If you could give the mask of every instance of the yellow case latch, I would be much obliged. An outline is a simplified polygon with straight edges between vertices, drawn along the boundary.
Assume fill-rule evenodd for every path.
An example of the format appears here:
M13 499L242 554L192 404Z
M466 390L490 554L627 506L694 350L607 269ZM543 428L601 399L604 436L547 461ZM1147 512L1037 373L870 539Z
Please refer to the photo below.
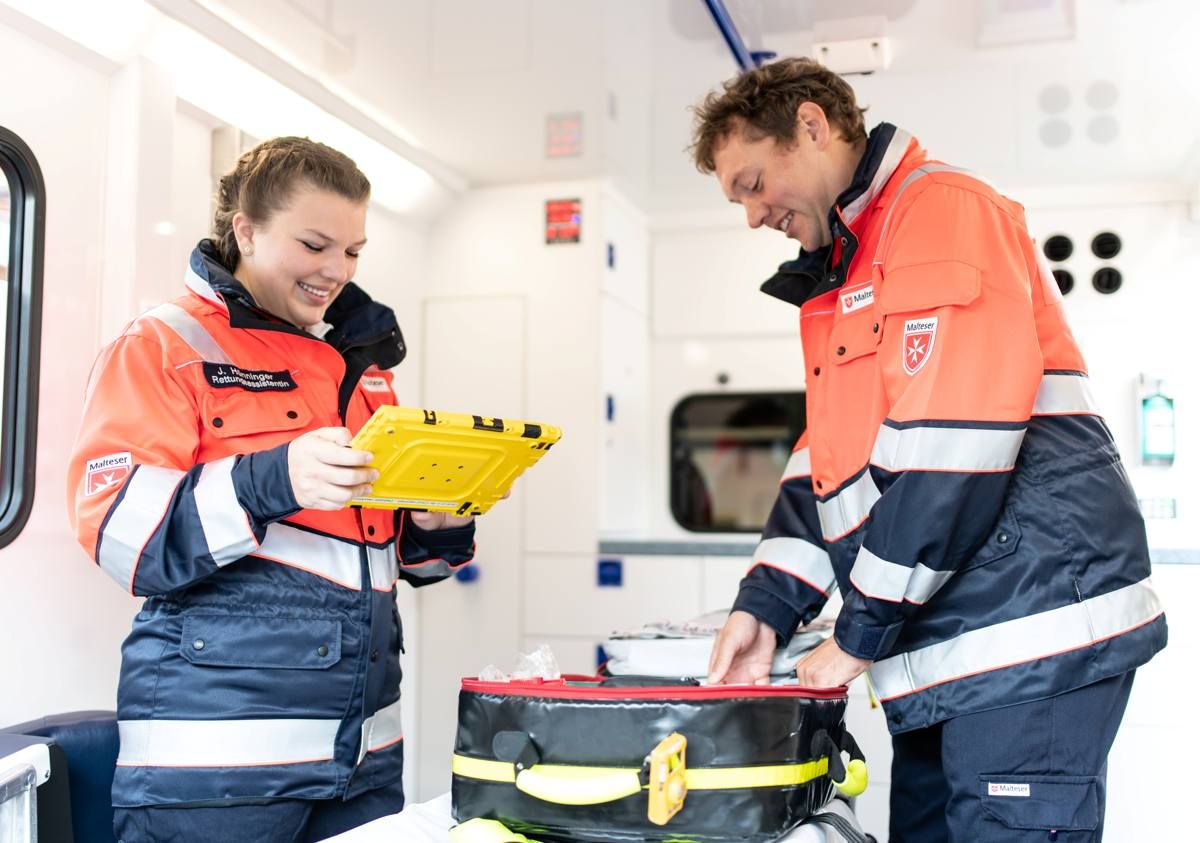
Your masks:
M678 733L673 733L661 741L648 755L649 773L648 796L648 819L656 825L665 825L683 806L687 792L686 773L686 738Z

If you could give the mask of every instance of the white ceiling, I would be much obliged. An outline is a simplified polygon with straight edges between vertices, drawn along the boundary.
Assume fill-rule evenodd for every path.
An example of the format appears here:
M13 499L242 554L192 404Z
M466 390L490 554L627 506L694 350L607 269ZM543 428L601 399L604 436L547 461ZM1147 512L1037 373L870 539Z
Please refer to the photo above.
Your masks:
M695 173L687 159L691 104L737 69L701 0L201 0L208 6L333 89L338 90L478 185L608 175L651 212L683 211L715 199L713 183ZM729 6L750 47L796 56L810 51L814 27L835 18L884 15L895 58L886 72L851 78L872 122L888 119L917 134L935 156L975 169L1008 188L1148 182L1194 186L1200 178L1200 4L1187 0L778 0L730 0ZM980 25L1012 10L1052 15L1074 6L1073 38L977 48ZM545 158L545 117L564 112L583 113L584 152L577 158ZM1060 146L1047 146L1041 139L1068 136Z

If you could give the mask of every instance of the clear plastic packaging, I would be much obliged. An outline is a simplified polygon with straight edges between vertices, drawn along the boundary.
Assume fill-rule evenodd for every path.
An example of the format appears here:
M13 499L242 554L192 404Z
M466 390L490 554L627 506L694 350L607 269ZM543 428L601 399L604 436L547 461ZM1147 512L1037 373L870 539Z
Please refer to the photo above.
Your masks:
M502 682L513 680L527 680L535 678L546 680L561 679L561 672L551 648L546 643L529 653L519 653L511 673L506 673L491 663L478 673L478 677L481 681Z

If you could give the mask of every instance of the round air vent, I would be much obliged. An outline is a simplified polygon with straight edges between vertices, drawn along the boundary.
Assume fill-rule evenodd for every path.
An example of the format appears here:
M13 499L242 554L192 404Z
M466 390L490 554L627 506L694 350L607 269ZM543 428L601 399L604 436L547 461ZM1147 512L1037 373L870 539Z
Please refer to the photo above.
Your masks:
M1119 236L1112 232L1105 231L1098 234L1093 238L1091 245L1091 249L1094 255L1104 260L1110 260L1118 255L1122 245Z
M1074 279L1072 273L1066 270L1060 269L1054 269L1052 272L1054 279L1063 295L1070 293L1074 285Z
M1049 237L1043 245L1043 252L1048 259L1055 262L1060 262L1069 258L1073 253L1074 246L1070 238L1062 234Z
M1099 292L1103 294L1111 294L1120 289L1123 281L1122 275L1119 270L1111 267L1102 267L1095 272L1092 279L1093 287Z

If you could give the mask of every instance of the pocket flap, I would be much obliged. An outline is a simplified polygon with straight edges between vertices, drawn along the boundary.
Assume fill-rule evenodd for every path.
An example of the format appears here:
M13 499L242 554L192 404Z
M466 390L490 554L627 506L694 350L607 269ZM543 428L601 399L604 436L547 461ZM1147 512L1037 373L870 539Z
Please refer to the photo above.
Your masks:
M1010 505L1006 506L997 521L993 526L985 542L960 568L962 572L985 565L1012 554L1017 550L1022 537L1021 525Z
M213 615L209 616L187 616L184 621L180 644L182 657L195 664L215 666L302 669L325 669L340 660L341 622L337 620L302 618L266 618L262 617Z
M970 304L979 296L981 289L980 271L975 266L955 261L941 261L909 266L887 272L879 294L879 308L883 314L920 310L931 310L941 306Z
M211 435L222 439L293 430L301 430L308 426L312 418L312 414L305 402L294 393L251 393L239 391L225 391L229 394L205 393L202 399L202 420Z
M1095 830L1100 818L1096 778L1069 776L1032 776L998 774L980 776L980 793L984 810L1009 829L1060 830Z

